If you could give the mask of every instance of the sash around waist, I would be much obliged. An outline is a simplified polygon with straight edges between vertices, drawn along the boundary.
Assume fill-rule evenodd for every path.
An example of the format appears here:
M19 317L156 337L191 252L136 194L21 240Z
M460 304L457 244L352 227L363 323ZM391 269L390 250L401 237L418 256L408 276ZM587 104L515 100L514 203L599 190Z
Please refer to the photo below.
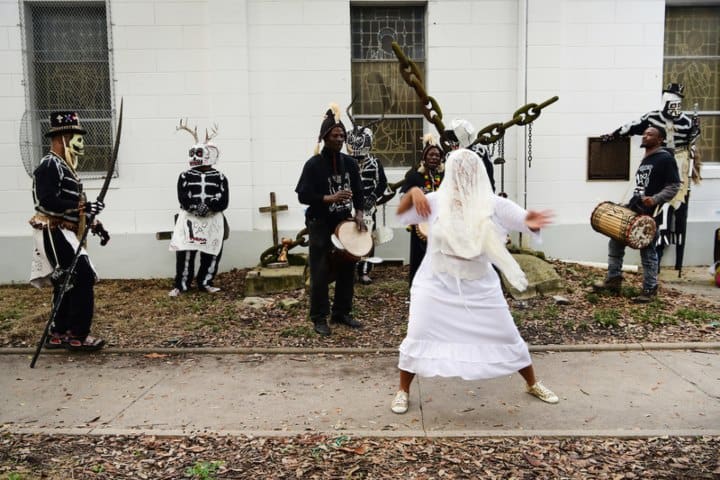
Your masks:
M36 213L29 221L29 223L34 229L41 230L47 228L53 229L58 228L69 230L77 234L79 228L77 223L71 222L62 218L52 217L40 213Z

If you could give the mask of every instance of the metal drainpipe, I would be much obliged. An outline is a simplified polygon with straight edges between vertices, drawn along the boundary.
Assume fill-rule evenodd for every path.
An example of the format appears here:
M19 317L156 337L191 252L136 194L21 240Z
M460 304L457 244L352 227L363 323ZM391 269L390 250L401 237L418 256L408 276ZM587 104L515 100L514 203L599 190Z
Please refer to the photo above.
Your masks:
M522 70L519 76L519 80L521 84L518 89L523 99L522 104L528 104L528 43L529 21L529 0L519 0L518 11L518 19L519 43L520 47L519 52L521 56L519 64ZM527 125L522 128L522 140L517 142L522 151L522 155L518 155L518 159L522 158L523 164L522 174L523 196L523 207L527 210L527 175L528 171L527 166ZM523 234L519 232L519 237L518 246L523 247ZM517 176L521 175L519 168Z

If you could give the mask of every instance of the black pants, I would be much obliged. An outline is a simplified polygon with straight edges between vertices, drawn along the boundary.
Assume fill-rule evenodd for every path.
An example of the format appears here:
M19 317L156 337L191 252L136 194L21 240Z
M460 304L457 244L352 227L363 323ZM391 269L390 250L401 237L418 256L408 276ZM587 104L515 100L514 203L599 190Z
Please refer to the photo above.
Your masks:
M94 291L95 275L90 265L87 255L81 255L78 259L71 284L72 288L65 292L53 324L50 328L51 333L65 334L69 330L74 337L84 338L89 334L94 312ZM68 269L75 254L75 250L65 237L60 228L43 230L43 242L48 259L54 268ZM62 285L62 281L53 289L53 305L56 304Z
M418 237L415 231L416 226L412 226L410 234L410 249L409 262L410 268L409 279L409 283L411 286L415 275L426 253L427 247L427 243Z
M305 222L308 229L309 241L310 298L310 319L315 323L323 323L331 312L334 317L351 313L354 288L354 274L355 262L348 261L339 259L333 262L335 275L335 291L332 311L329 302L329 292L331 256L332 247L330 237L338 223L324 220L310 219Z
M175 288L183 292L189 290L192 284L194 277L196 250L190 250L186 251L176 251L176 274L174 284ZM218 271L219 264L222 253L222 247L220 251L217 255L212 255L204 252L200 252L200 264L197 276L197 282L198 288L203 289L212 285L213 280Z

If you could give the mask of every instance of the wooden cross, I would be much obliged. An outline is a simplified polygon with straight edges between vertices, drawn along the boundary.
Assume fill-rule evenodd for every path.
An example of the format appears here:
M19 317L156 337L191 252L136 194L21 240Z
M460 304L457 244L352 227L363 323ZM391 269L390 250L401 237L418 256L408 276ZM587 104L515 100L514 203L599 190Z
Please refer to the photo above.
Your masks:
M259 210L262 213L271 213L272 223L273 245L278 245L279 243L277 224L277 211L283 211L288 210L288 205L276 205L276 196L275 192L270 192L270 206L260 207Z

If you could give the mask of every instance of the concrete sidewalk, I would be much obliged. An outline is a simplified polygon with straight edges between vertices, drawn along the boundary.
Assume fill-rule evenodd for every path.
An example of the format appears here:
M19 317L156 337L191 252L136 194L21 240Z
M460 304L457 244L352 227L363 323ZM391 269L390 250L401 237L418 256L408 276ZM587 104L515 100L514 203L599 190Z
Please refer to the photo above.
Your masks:
M671 288L679 290L685 293L697 295L713 302L720 303L720 288L717 287L714 281L714 277L709 271L709 266L693 266L689 267L684 267L679 277L679 272L670 267L663 267L660 272L658 278L660 282L661 288ZM662 297L662 289L660 294Z
M434 378L418 379L412 386L410 411L404 415L395 415L388 409L398 384L395 355L323 355L313 354L263 355L224 355L190 354L179 356L94 354L96 355L45 355L35 369L29 369L30 355L0 355L0 431L84 434L132 434L183 435L193 433L288 435L315 432L369 436L611 436L720 435L720 349L714 348L702 350L678 350L551 352L533 354L537 375L562 398L558 405L548 405L525 393L520 375L485 381Z

